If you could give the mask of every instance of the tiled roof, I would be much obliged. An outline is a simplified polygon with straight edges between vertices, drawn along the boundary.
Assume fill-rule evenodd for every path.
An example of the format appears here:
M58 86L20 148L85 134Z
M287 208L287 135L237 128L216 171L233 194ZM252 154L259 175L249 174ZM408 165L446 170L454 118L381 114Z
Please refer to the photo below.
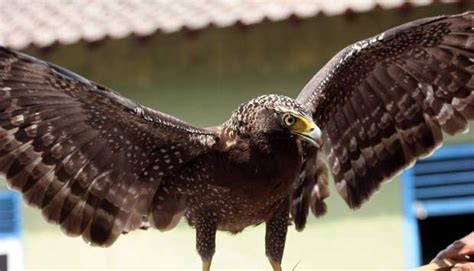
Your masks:
M406 4L406 0L0 0L0 44L14 48L19 49L32 45L38 47L46 47L58 42L62 44L69 44L84 40L90 42L98 41L107 37L115 39L126 37L130 35L147 36L159 31L166 33L176 32L185 28L193 30L200 29L210 26L225 27L240 23L246 25L256 24L266 19L273 21L279 21L294 16L301 18L308 18L322 13L328 16L342 14L349 10L356 12L362 12L370 10L377 6L384 8L395 8ZM430 5L434 0L407 0L410 5Z

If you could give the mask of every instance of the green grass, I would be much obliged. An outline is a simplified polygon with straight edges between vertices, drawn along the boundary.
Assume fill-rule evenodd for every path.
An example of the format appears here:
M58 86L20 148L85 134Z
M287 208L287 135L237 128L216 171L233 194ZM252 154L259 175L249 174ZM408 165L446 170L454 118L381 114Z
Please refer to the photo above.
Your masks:
M164 233L152 230L132 233L121 237L115 245L108 249L88 247L81 239L66 237L58 231L27 231L24 238L26 251L26 270L143 270L147 269L162 270L187 269L198 270L201 262L194 249L194 232L183 224L173 231ZM401 217L394 215L383 215L366 218L350 217L326 222L322 220L312 224L302 233L298 233L292 227L289 232L284 260L284 270L290 270L300 262L296 270L346 270L350 269L371 270L400 270L404 267L401 233ZM217 250L213 264L214 270L270 270L264 252L264 226L250 228L237 236L219 232L217 239Z
M304 232L298 233L290 226L283 264L286 270L290 270L299 262L297 270L343 270L351 269L370 270L403 270L404 262L402 235L402 221L398 180L389 183L357 212L349 211L333 187L332 196L328 201L329 213L324 217L317 220L311 217ZM197 270L200 266L200 259L195 251L194 230L182 223L175 230L163 233L156 230L136 231L120 237L112 247L107 249L90 247L79 238L71 238L64 235L56 226L48 225L37 210L25 208L25 223L26 229L24 237L27 270L143 270L147 269L162 270ZM214 270L270 270L264 251L264 225L253 228L248 228L241 234L235 235L219 232L217 238L217 251L213 264Z

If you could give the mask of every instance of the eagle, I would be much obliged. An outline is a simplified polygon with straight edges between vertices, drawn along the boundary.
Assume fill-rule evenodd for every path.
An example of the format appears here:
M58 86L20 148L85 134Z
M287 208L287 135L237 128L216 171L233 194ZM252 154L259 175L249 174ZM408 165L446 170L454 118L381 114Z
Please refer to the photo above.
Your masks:
M326 213L325 198L329 197L328 180L331 174L338 191L350 208L357 209L386 181L443 145L443 132L454 135L467 131L474 114L474 12L470 11L463 14L425 18L396 27L373 37L355 43L342 50L315 74L295 99L280 95L262 95L240 105L222 125L208 128L199 128L167 114L148 108L122 96L117 92L58 66L7 48L0 47L0 169L10 188L21 192L26 203L41 210L47 221L59 225L68 236L81 236L90 245L107 247L113 244L121 234L148 227L164 231L173 229L183 216L196 233L196 249L202 260L202 270L209 271L215 249L215 238L217 230L237 233L250 226L265 223L265 250L273 270L280 270L288 227L294 225L296 230L303 231L309 212L318 217Z

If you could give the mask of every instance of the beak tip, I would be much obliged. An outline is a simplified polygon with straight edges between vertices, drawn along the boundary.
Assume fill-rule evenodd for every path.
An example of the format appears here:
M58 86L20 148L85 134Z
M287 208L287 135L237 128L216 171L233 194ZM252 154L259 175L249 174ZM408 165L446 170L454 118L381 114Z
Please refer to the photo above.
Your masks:
M316 144L314 145L318 148L321 148L323 146L323 142L321 138L319 138L316 140L315 141Z
M322 142L321 138L311 138L311 140L305 140L309 143L314 146L318 148L321 148L323 145L323 140Z
M323 141L321 137L321 133L318 127L315 130L309 133L305 133L305 134L302 133L298 134L301 140L303 140L314 146L318 148L321 148L323 145Z
M312 139L313 142L312 142L316 147L321 148L323 144L323 141L321 137L321 129L320 131L319 127L315 126L311 132L307 135Z

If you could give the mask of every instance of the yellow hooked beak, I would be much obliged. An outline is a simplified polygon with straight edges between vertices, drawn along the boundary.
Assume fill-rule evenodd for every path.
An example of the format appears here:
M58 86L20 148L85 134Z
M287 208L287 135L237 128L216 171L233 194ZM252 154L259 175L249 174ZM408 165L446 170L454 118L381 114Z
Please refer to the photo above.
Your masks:
M297 116L297 120L295 124L290 129L293 134L297 135L300 139L310 143L318 148L322 147L321 129L316 125L312 119L309 119L303 116Z
M281 118L282 125L286 127L290 132L298 137L298 139L305 141L319 148L321 147L323 142L321 136L322 136L320 128L315 124L311 116L308 116L292 110L283 107L279 107L276 109L279 114Z

